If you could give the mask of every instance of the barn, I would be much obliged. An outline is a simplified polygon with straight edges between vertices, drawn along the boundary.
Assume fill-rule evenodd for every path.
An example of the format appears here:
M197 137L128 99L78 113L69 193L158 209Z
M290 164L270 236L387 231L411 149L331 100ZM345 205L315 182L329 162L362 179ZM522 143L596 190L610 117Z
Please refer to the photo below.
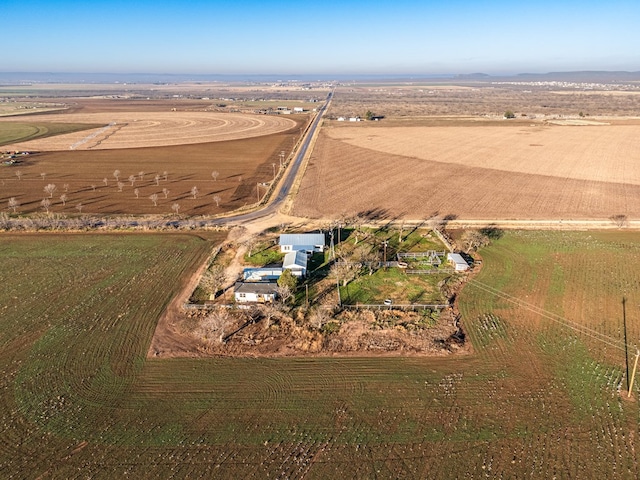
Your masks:
M325 237L323 233L316 233L312 234L281 234L279 240L281 252L291 252L302 251L307 253L320 252L324 252L325 241Z

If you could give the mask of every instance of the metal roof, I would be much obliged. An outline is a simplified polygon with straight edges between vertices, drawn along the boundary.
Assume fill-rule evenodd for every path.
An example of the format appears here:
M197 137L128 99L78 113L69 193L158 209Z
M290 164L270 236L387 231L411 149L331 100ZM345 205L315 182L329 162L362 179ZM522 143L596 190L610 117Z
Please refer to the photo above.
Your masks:
M270 282L249 282L245 283L241 282L237 282L234 287L234 291L237 293L245 293L268 294L275 294L276 292L277 284Z
M290 245L313 246L318 245L325 246L325 238L324 234L320 233L314 233L310 234L280 234L279 245Z
M307 254L302 251L293 251L286 254L284 258L283 264L283 268L288 268L293 266L297 266L306 269L307 267Z

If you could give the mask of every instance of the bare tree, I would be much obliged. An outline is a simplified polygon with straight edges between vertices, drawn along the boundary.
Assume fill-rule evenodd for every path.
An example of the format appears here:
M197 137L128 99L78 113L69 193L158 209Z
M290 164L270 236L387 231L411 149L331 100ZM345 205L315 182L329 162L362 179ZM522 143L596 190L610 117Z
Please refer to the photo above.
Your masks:
M76 206L76 209L81 213L83 208L83 204L82 203L78 203Z
M157 186L159 185L160 177L159 173L158 175L157 173L154 178Z
M150 194L149 199L153 202L154 206L157 206L158 196L159 195L155 193L151 195Z
M131 183L132 188L134 185L134 181L135 183L136 177L134 175L130 175L128 178L128 179Z
M484 246L488 245L490 240L488 236L477 230L465 230L460 239L464 251L468 254L475 250Z
M206 271L203 276L200 284L203 289L209 294L211 299L215 298L218 291L224 284L226 277L223 266L218 265L214 265Z
M121 174L120 170L116 169L113 173L113 175L117 182L118 180L119 182L119 178Z
M193 186L191 190L191 194L193 197L193 199L196 199L198 194L198 190L197 186Z
M276 288L277 297L278 297L284 306L293 295L293 293L288 285L278 285Z
M63 193L60 197L61 202L62 200L63 206L66 206L67 195Z
M94 184L91 185L93 191L95 192L96 188L96 185Z
M42 208L46 211L47 215L49 213L49 209L51 204L50 200L48 198L44 198L41 202L41 203Z
M136 188L134 189L134 193L136 197L137 200L139 197L139 193L140 193L138 188Z
M217 207L219 207L219 204L221 200L221 197L217 195L216 194L213 198L214 202L215 202Z
M45 179L47 174L43 172L43 173L40 174L41 177L44 182Z
M103 179L103 182L106 187L108 184L108 180L105 176Z
M616 214L618 215L613 215L609 217L612 222L618 227L616 228L622 228L627 225L628 220L627 215L621 214Z
M221 343L222 343L225 336L225 330L229 321L229 313L227 308L218 308L212 312L204 319L203 319L195 330L196 335L200 336L205 340L210 341L214 339Z
M68 192L69 186L69 184L63 184L64 191L67 192Z
M259 306L259 312L263 319L263 324L265 329L268 329L271 325L274 317L278 316L278 310L273 306L269 304L264 304Z
M327 323L332 319L331 315L329 311L323 308L319 308L314 310L309 319L311 325L318 330L319 330Z
M8 207L12 209L14 214L15 212L16 214L16 210L20 205L20 204L16 199L15 197L11 197L8 202Z
M180 206L178 203L173 203L171 208L175 213L177 215L179 214Z
M123 191L124 183L119 181L117 183L118 191L121 192Z
M356 245L360 238L361 234L363 234L364 218L359 215L355 215L348 221L354 229L354 245Z
M166 171L163 172L164 181L167 181L168 179L168 172Z
M140 171L139 173L138 171L138 176L140 181L143 181L144 179L144 173L145 175L144 171Z
M167 188L163 188L162 191L163 195L164 193L164 198L167 199L168 197L169 190Z
M356 271L349 263L343 262L335 262L330 269L330 274L338 280L342 282L342 286L346 286L354 277L355 279Z
M49 198L52 198L54 193L56 189L56 185L54 184L47 184L44 188L45 193L49 194Z
M217 182L218 175L219 177L219 172L217 171L212 171L211 175L215 182L216 180Z
M17 170L15 173L15 174L19 181L20 180L21 180L23 174L21 170Z
M250 236L244 243L244 245L248 252L247 253L248 257L252 256L253 249L257 246L257 240L254 236Z

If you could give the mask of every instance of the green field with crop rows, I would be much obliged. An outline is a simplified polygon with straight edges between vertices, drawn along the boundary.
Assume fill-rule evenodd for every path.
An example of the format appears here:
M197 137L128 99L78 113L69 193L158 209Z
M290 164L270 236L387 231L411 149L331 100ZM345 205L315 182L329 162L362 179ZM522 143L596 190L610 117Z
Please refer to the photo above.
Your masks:
M630 233L512 232L481 251L484 261L480 272L459 295L463 323L475 349L471 355L431 358L210 358L145 358L158 317L189 273L206 258L218 240L183 234L0 235L0 430L0 476L4 478L524 478L635 478L640 474L635 444L639 432L637 402L623 400L617 389L626 387L621 302L624 295L632 360L639 335L640 238Z

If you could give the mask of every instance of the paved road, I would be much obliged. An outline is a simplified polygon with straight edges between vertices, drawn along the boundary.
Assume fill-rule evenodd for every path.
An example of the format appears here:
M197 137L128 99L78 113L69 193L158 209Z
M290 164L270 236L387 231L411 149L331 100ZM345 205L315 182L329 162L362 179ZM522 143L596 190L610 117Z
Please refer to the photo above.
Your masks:
M267 205L260 209L249 213L230 216L220 219L212 220L210 224L215 225L224 225L229 224L242 223L262 218L277 212L284 202L290 192L308 148L322 117L332 98L333 92L329 92L325 104L319 109L313 122L309 128L293 160L286 171L280 186L274 198L271 199Z

